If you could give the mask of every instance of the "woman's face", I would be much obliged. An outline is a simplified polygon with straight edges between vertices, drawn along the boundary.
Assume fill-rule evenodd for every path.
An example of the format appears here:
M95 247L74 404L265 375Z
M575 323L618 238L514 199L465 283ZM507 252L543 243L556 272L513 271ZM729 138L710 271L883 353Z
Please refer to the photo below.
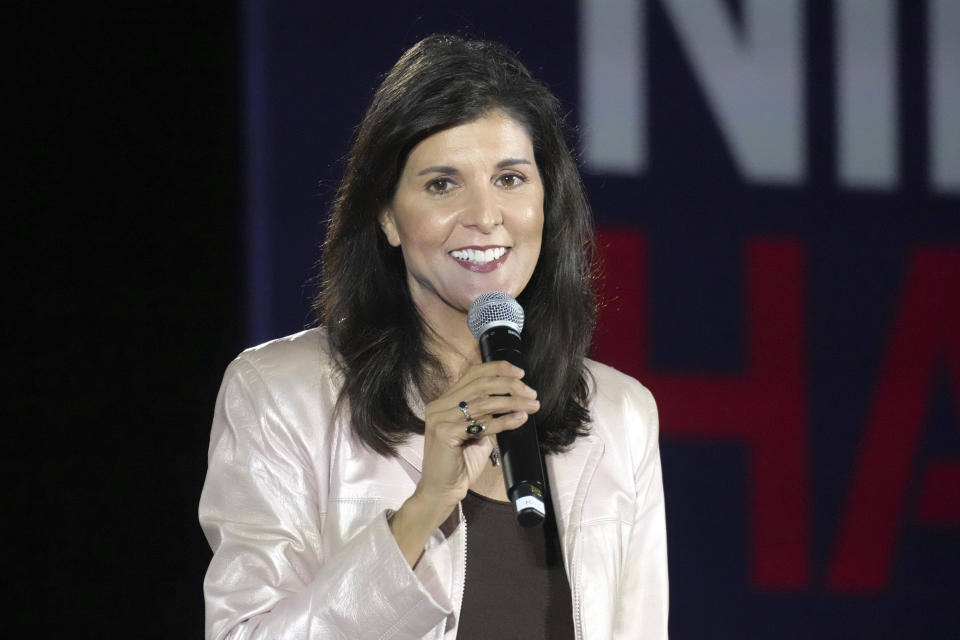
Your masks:
M518 297L530 279L539 257L544 219L544 187L535 162L532 142L523 126L500 110L475 120L434 134L417 144L408 156L390 206L380 214L380 224L390 245L401 247L411 294L419 310L429 318L455 310L464 314L479 294L497 289Z

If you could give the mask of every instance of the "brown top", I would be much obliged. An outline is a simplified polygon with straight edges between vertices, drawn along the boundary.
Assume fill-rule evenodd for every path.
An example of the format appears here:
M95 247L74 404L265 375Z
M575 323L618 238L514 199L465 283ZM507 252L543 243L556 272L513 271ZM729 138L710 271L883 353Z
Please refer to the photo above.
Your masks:
M570 587L563 565L559 542L550 511L543 526L524 528L517 525L512 503L493 500L469 491L461 504L468 527L466 583L457 634L458 639L505 639L512 638L561 640L574 637Z

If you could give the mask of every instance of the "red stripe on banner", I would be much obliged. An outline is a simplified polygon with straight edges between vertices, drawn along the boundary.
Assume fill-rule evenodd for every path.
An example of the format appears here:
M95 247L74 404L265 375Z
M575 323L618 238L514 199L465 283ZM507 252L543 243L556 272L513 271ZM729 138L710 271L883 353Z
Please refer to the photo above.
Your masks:
M918 515L921 522L928 525L953 526L960 526L960 463L941 463L933 463L928 469L925 477L918 511Z
M954 400L960 399L960 303L960 253L945 251L928 250L916 252L909 264L883 365L868 418L864 438L858 456L828 576L830 589L845 591L877 591L889 582L895 546L900 532L909 482L915 471L920 438L939 366L947 365L953 376ZM921 499L921 515L945 515L954 511L949 502L956 501L956 493L950 499L928 484ZM933 481L955 482L951 467L933 469Z
M751 579L760 588L802 588L808 584L810 564L807 423L806 345L804 319L806 299L804 251L797 241L753 240L746 246L746 310L748 349L745 372L722 376L659 374L650 368L648 353L648 286L645 236L632 230L601 230L597 236L605 272L599 286L602 306L594 344L597 358L640 379L654 391L660 409L663 435L669 437L742 440L750 449L749 496Z

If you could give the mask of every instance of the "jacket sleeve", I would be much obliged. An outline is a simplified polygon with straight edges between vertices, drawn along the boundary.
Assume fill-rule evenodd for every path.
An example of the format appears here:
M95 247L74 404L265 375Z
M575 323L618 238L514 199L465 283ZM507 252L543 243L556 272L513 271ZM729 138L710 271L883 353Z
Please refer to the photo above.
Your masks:
M627 548L625 565L621 584L623 593L629 595L619 602L617 638L664 639L668 637L668 578L664 497L658 440L659 424L656 404L652 395L645 387L636 383L626 397L629 403L628 414L635 416L635 424L626 425L633 453L635 500L635 515Z
M218 398L211 434L208 470L200 501L199 518L214 554L204 581L207 639L416 638L425 636L451 613L451 607L426 553L414 572L405 561L389 529L385 512L370 522L329 557L324 557L322 537L326 507L326 470L316 468L303 438L303 425L285 423L282 403L273 395L252 363L240 357L228 367Z

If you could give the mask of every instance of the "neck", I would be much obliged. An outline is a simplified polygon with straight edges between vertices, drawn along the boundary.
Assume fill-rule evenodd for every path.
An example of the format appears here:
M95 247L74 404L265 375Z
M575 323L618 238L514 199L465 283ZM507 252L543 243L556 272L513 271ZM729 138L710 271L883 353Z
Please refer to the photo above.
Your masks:
M427 351L436 358L442 367L442 379L436 380L436 388L431 390L430 395L442 393L459 379L470 366L481 362L479 344L470 332L466 322L466 313L450 307L440 309L434 308L429 310L418 309L425 324L426 334L424 340Z
M481 361L479 345L467 329L456 334L444 333L431 326L425 341L427 350L438 360L442 367L445 380L440 383L441 389L446 389L457 381L469 367Z

